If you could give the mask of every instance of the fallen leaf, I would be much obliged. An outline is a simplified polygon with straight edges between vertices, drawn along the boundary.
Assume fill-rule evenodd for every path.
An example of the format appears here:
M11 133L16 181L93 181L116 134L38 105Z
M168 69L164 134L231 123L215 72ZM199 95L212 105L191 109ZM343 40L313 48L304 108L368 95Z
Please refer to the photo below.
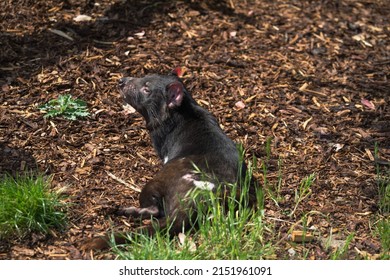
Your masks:
M321 244L323 248L330 248L334 250L336 250L345 246L346 242L345 240L335 239L335 238L331 236L327 238L321 237L320 238L320 244Z
M200 12L195 10L192 10L188 12L187 15L187 16L192 17L194 16L195 17L200 15Z
M4 92L8 92L10 89L9 85L5 84L3 85L2 86L2 91Z
M290 257L294 257L296 255L296 251L292 248L290 248L289 250L288 248L288 253Z
M183 246L187 245L190 252L195 252L197 248L196 249L196 244L183 233L179 233L178 236L180 245Z
M184 245L186 237L187 236L183 233L179 233L178 236L180 245Z
M370 101L366 99L362 98L361 101L362 104L368 108L372 110L375 110L375 105Z
M29 256L33 256L35 255L35 251L31 249L26 248L18 246L13 246L15 247L11 247L13 248L11 249L13 253L17 253L17 255L23 254L24 255Z
M244 109L245 107L245 105L243 101L239 101L235 103L234 107L238 110Z
M81 175L85 174L89 174L91 171L91 167L89 166L81 168L76 168L75 172Z
M188 70L187 69L186 67L181 67L179 66L177 67L172 70L172 74L173 74L180 78L183 77L184 73Z

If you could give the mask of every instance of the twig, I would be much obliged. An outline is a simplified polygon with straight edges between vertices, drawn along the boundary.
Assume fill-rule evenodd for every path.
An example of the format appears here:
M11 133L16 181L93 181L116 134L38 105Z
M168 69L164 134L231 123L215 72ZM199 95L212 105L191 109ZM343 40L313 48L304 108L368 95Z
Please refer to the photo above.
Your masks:
M138 188L130 184L119 178L113 174L108 171L106 171L107 175L109 176L113 179L131 189L137 192L141 192L142 191Z
M74 41L74 39L62 31L61 30L53 29L49 28L48 31L55 34L60 36L68 40L73 41Z

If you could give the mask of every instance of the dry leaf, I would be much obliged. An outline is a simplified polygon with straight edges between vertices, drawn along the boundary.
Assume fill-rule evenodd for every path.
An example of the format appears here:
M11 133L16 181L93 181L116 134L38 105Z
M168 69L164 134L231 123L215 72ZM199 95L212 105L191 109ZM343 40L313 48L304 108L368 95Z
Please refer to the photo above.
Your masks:
M76 168L75 172L81 175L85 174L89 174L91 171L91 167L89 166L81 168Z
M191 17L195 17L200 15L200 12L195 10L192 10L188 12L187 15L187 16Z
M187 236L183 233L179 233L178 236L180 245L182 246L187 245L190 252L195 252L197 248L195 243L190 239L187 239Z
M183 77L187 70L187 68L186 67L182 67L178 66L179 67L174 68L172 71L173 74L180 78L182 78Z
M35 251L31 249L29 249L19 246L15 246L11 248L12 251L17 253L19 256L19 254L23 254L27 256L33 256L35 255Z
M239 101L235 103L234 107L238 110L244 109L245 107L245 105L243 101Z
M366 99L362 98L361 101L362 104L368 108L372 110L375 110L375 105L370 101Z

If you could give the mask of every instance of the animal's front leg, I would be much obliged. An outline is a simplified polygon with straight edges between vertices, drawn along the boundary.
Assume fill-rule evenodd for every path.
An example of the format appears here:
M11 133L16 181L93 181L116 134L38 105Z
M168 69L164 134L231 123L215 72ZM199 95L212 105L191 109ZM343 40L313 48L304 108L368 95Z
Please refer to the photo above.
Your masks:
M120 215L124 215L124 216L137 218L146 219L153 217L159 217L159 210L157 206L148 206L150 207L143 208L133 207L123 208L118 210L118 214Z

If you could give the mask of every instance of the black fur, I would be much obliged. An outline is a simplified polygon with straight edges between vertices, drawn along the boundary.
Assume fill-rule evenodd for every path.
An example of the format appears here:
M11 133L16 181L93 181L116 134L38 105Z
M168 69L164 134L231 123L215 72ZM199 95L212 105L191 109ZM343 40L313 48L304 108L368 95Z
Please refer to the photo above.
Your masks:
M137 110L145 119L155 150L164 163L163 167L143 189L140 195L140 208L135 207L123 208L118 212L124 215L145 218L156 217L160 228L165 228L171 222L170 234L174 235L189 228L191 224L187 208L195 208L192 201L183 204L189 191L196 187L196 182L202 182L200 175L194 173L194 165L207 175L207 180L210 184L229 183L236 183L239 179L239 174L245 175L246 165L240 167L238 150L235 145L220 128L215 118L206 110L199 106L186 89L180 79L174 75L150 75L142 78L122 78L119 84L120 90L125 101ZM108 235L102 238L96 238L86 247L99 249L107 246ZM253 204L255 200L255 183L249 190L250 196L249 205ZM139 229L153 236L155 228L151 225ZM117 243L126 242L121 233L114 237ZM224 186L228 189L228 184Z

